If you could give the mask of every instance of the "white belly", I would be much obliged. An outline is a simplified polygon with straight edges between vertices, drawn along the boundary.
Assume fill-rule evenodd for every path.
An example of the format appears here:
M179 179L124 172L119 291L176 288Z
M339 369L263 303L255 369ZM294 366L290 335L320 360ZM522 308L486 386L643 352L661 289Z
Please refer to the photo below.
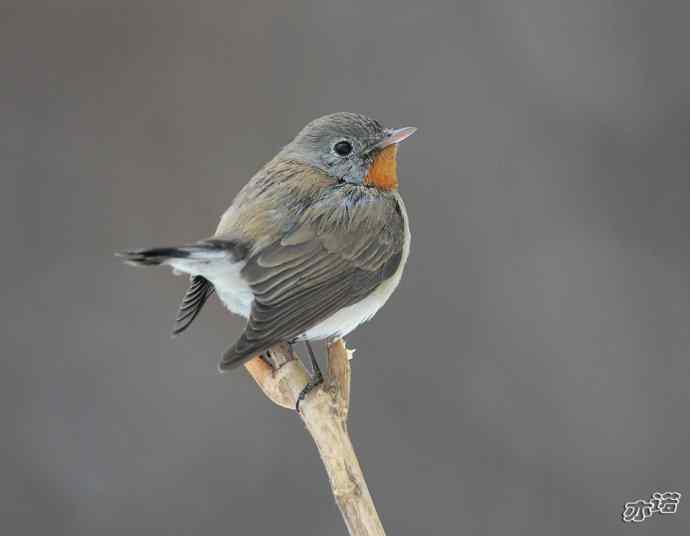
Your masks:
M403 261L394 275L380 284L369 296L354 304L340 310L330 317L308 330L298 339L303 340L316 340L334 337L343 337L353 331L356 327L370 319L387 301L399 283L403 269Z

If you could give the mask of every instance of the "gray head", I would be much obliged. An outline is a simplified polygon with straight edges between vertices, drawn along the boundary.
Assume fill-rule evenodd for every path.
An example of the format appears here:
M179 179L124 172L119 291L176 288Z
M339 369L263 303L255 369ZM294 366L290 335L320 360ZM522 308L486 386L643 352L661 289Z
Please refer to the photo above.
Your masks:
M367 177L378 157L386 148L390 148L409 136L416 130L412 126L399 129L386 129L377 121L364 115L345 112L340 112L320 117L307 124L291 143L286 146L280 154L280 158L295 160L317 167L339 181L360 185L365 184L377 186L376 182ZM392 159L394 166L395 154Z

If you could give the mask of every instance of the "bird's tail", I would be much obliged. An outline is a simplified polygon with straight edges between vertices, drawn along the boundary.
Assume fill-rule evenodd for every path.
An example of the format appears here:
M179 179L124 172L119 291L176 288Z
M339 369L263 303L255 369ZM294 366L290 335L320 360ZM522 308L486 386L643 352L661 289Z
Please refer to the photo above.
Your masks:
M173 261L181 259L187 259L193 261L209 261L224 258L228 256L228 247L223 247L216 243L201 243L192 245L176 247L166 247L143 249L122 252L115 254L122 258L126 263L137 266L153 266L169 264Z

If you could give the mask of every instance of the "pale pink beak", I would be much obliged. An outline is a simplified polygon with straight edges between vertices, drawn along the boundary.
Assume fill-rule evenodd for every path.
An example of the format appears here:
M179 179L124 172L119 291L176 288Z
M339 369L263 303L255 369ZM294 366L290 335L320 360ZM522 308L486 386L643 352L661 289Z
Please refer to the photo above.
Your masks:
M372 149L381 149L394 144L402 142L417 131L417 127L404 127L396 129L386 129L384 139L375 145Z

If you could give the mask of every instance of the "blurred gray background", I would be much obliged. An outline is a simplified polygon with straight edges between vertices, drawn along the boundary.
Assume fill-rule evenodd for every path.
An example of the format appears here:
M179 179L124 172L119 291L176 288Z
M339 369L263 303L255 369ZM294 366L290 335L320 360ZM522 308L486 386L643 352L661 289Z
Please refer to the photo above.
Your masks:
M690 526L689 333L690 74L687 2L514 0L339 2L4 1L0 9L0 152L3 301L0 418L2 429L0 520L3 534L272 534L279 525L289 534L346 534L315 449L297 417L270 404L243 371L221 376L215 370L222 350L238 336L244 323L222 310L215 299L185 336L172 341L168 334L186 283L165 270L134 270L111 257L118 249L189 242L207 236L244 182L311 118L341 110L368 113L390 126L415 125L421 130L400 149L400 179L412 222L413 250L400 289L377 317L348 338L355 354L351 432L388 534L687 534ZM658 490L685 493L675 515L655 516L636 527L621 522L623 504Z

